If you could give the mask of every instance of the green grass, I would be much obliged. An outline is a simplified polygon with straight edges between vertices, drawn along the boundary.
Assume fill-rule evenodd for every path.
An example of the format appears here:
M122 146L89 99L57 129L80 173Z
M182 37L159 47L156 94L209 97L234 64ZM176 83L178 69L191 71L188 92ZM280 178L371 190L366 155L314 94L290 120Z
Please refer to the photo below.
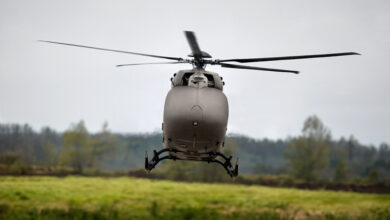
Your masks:
M68 219L177 219L277 219L305 218L316 219L353 219L357 218L390 219L390 195L365 194L330 191L314 191L225 184L183 183L131 178L115 178L77 177L73 176L64 178L48 177L0 177L0 219L53 219L57 218Z

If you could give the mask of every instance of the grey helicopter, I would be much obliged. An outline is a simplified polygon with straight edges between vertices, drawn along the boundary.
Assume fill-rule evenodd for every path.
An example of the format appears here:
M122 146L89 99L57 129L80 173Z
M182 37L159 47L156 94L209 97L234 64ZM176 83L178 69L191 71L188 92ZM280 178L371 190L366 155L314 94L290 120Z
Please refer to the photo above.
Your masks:
M236 177L238 174L238 157L233 168L231 155L227 156L223 154L222 150L225 144L225 139L227 128L229 111L227 98L223 92L223 88L225 84L222 77L217 73L204 70L207 65L218 65L224 68L244 69L298 74L300 71L281 69L267 68L237 64L231 63L246 63L287 60L317 58L353 55L361 55L354 52L348 52L308 55L253 58L212 59L211 55L206 52L201 50L194 33L190 31L184 31L185 35L191 49L191 53L188 59L178 57L164 56L103 48L74 44L40 40L42 42L100 50L114 52L172 60L168 62L138 63L116 65L118 67L155 64L179 64L186 63L191 64L193 68L176 72L171 79L171 88L166 97L164 109L162 128L163 134L162 141L163 149L153 151L153 156L150 161L146 152L145 158L145 170L149 172L156 167L159 162L167 159L174 160L178 160L201 161L209 163L216 163L222 165L230 177ZM161 156L166 153L167 155Z

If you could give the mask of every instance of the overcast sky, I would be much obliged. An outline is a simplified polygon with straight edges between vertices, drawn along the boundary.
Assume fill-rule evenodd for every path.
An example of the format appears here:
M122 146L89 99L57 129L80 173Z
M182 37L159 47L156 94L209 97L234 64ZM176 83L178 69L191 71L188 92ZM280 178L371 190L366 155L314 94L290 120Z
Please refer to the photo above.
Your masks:
M49 126L61 131L69 128L70 124L83 119L90 131L98 131L105 120L114 132L145 132L160 131L165 97L170 88L170 78L176 70L191 68L189 64L127 67L117 68L116 64L139 62L156 62L165 60L42 43L35 41L41 39L170 56L184 57L191 52L182 30L191 30L196 32L201 49L220 59L296 55L355 51L364 55L321 59L282 61L253 64L257 66L301 70L300 75L211 67L206 68L222 75L226 83L224 91L228 98L230 110L228 131L247 135L256 138L284 138L300 134L303 122L309 115L316 114L332 132L335 138L353 135L364 144L377 144L390 141L390 1L386 0L280 1L172 1L69 1L37 0L32 1L2 0L0 6L0 123L28 123L38 130L43 126Z

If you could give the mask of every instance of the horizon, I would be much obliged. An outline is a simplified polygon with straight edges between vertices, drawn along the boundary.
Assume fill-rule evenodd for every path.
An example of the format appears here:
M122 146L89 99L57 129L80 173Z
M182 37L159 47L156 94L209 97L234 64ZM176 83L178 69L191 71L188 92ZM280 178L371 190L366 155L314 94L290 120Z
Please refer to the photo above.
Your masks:
M107 128L112 134L129 135L149 135L162 134L161 130L156 128L155 130L151 131L138 131L134 132L122 131L115 131L110 128L110 123L106 121L102 123L101 128L96 130L90 130L87 123L83 120L79 120L78 122L73 122L69 124L68 128L62 130L46 125L42 126L38 128L28 123L20 123L4 122L0 122L0 124L11 125L20 125L22 126L27 125L32 128L34 132L41 132L41 130L45 128L49 128L57 133L63 133L70 129L74 125L82 121L89 134L96 134L100 132L105 124L108 124ZM227 131L226 137L234 137L236 136L243 137L257 141L265 140L276 141L280 140L287 141L291 138L297 137L302 134L294 135L289 135L285 137L276 138L264 137L256 137L248 135L243 133L231 132ZM361 141L358 137L352 134L343 136L335 137L332 133L332 129L326 126L325 123L326 128L330 130L331 136L331 141L339 141L342 139L348 140L351 138L358 141L359 144L369 147L374 146L375 148L379 148L381 144L390 144L390 143L383 141L377 144L369 143L365 143Z

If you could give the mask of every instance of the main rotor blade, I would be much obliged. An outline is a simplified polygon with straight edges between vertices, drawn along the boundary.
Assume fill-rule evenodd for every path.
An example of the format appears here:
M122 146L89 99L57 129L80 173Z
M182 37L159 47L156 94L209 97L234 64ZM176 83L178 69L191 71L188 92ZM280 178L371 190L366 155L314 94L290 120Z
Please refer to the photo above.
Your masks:
M43 42L57 44L69 46L81 47L84 48L100 50L114 52L130 54L144 56L167 59L180 61L184 59L177 57L173 57L154 55L141 53L133 52L118 50L108 49L96 47L80 45L67 43L58 42L42 40L38 40L38 41Z
M221 67L232 68L243 69L260 70L265 71L282 72L288 72L297 74L300 72L298 71L291 70L277 69L268 68L258 67L248 66L232 64L222 63L220 63Z
M194 32L190 31L185 31L185 35L190 46L192 53L194 57L202 57L202 53L196 39Z
M180 64L187 63L189 62L181 61L179 62L162 62L146 63L141 63L125 64L121 64L115 66L117 67L129 66L142 65L157 64Z
M359 53L351 52L347 52L343 53L335 53L327 54L307 55L294 56L274 57L257 58L231 59L219 60L219 62L239 62L241 63L256 62L274 61L283 60L304 59L313 58L317 58L330 57L339 56L356 55L360 55Z

